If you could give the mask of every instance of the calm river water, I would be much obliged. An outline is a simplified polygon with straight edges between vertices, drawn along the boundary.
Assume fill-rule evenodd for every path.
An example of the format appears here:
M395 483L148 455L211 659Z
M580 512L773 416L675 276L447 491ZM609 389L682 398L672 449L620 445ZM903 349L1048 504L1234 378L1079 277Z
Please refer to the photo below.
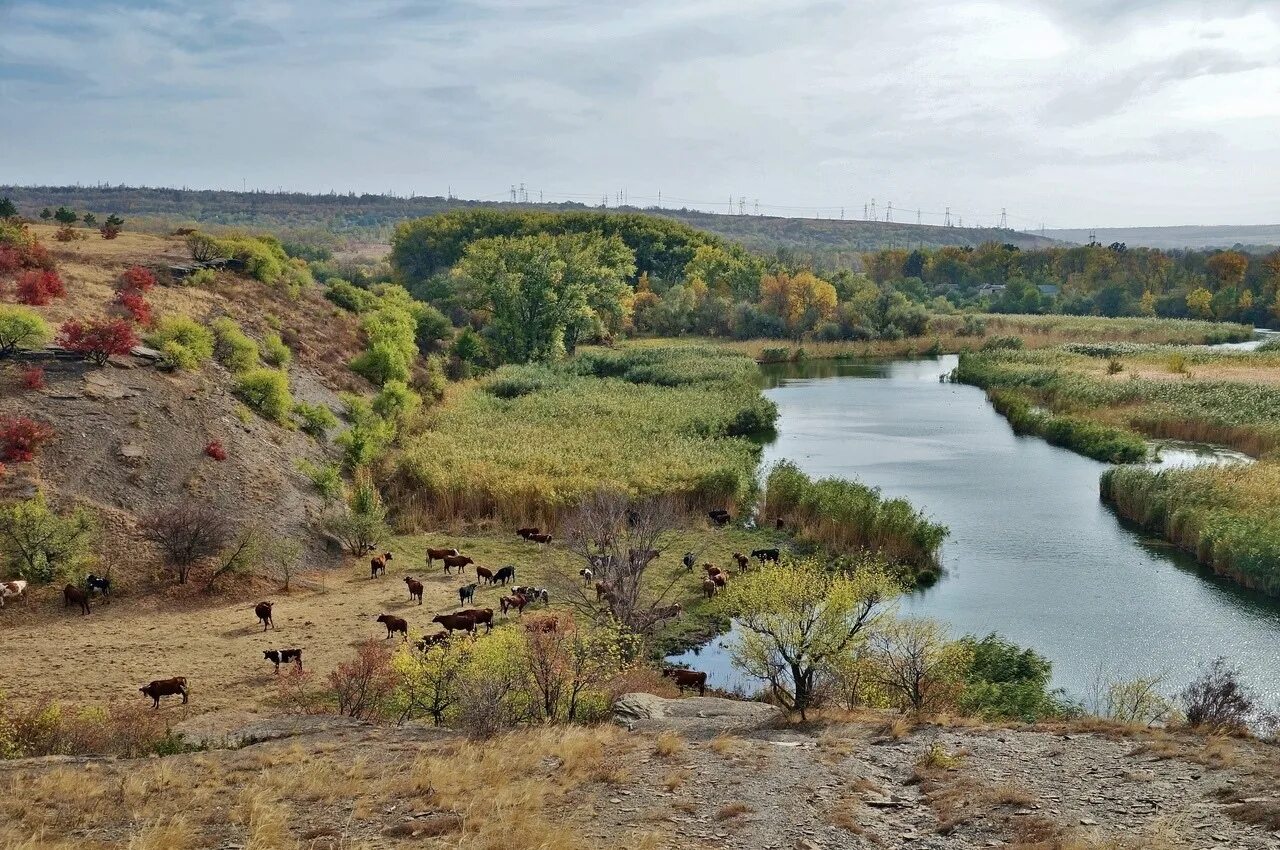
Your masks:
M1250 684L1272 701L1280 699L1280 603L1216 578L1162 543L1124 526L1098 499L1098 481L1105 465L1029 437L1015 436L977 388L938 381L955 366L955 356L893 362L818 361L765 368L768 393L780 410L777 440L765 448L765 465L786 457L811 475L850 477L881 488L889 497L904 497L952 530L943 548L944 576L937 584L902 601L903 611L946 621L956 635L997 632L1052 659L1054 684L1083 699L1097 678L1165 674L1165 692L1176 692L1206 663L1221 654L1242 667ZM676 659L709 672L718 687L745 686L730 670L721 639ZM1186 453L1171 453L1170 461L1186 462Z

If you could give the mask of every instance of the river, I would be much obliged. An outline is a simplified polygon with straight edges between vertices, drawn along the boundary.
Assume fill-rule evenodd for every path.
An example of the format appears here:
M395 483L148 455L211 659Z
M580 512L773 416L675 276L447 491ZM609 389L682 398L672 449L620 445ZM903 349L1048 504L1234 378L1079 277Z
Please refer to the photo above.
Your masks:
M1098 498L1098 482L1105 465L1030 437L1017 437L976 387L939 382L957 363L954 357L886 362L820 361L764 367L768 395L780 408L776 440L765 447L764 466L786 457L812 476L850 477L881 488L888 497L903 497L952 530L943 548L944 576L932 587L909 595L899 604L903 612L944 620L955 635L997 633L1046 655L1053 663L1053 683L1077 698L1087 698L1100 680L1161 674L1165 693L1177 692L1208 662L1221 655L1240 666L1248 683L1271 703L1280 698L1280 603L1217 578L1162 542L1125 526ZM673 658L709 672L716 686L753 689L729 667L724 635L696 651ZM1169 466L1195 462L1194 451L1174 445L1165 455ZM1228 453L1213 458L1221 463L1240 460Z

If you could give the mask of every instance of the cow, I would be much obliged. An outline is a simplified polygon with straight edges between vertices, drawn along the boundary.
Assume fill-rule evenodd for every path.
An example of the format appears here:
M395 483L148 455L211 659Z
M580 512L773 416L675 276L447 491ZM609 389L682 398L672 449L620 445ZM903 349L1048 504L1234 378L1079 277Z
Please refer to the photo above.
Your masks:
M426 548L428 570L432 567L434 560L441 559L452 556L459 556L459 551L455 548ZM447 567L445 572L448 573Z
M99 577L92 573L88 573L85 582L87 591L92 595L95 591L100 593L104 596L109 596L111 592L111 581L109 577Z
M26 601L26 592L28 585L28 581L19 579L4 582L0 582L0 608L4 607L6 598L20 598Z
M188 704L189 687L185 677L174 677L170 679L154 680L147 685L139 688L140 692L153 700L153 709L158 709L160 704L160 698L164 696L181 694L183 704Z
M533 536L541 533L541 529L537 527L523 527L516 530L517 535L523 539L528 540Z
M257 617L263 624L264 633L269 627L273 630L275 629L272 613L273 609L273 603L268 601L265 601L255 604L254 611Z
M722 572L718 572L710 576L710 577L716 586L717 590L724 589L727 587L728 576Z
M706 672L672 668L664 668L662 674L664 678L670 678L674 680L681 694L688 688L698 687L699 696L704 696L707 676Z
M676 603L667 606L655 608L653 612L656 620L660 621L672 618L679 618L683 610L681 604Z
M377 617L375 621L384 625L387 630L387 637L384 639L390 639L397 632L402 635L402 639L407 641L408 629L408 625L406 620L402 618L387 614L382 614Z
M735 551L732 555L733 560L737 563L739 572L742 573L747 572L750 560L746 555L736 552Z
M595 583L596 597L597 601L601 600L604 596L610 592L609 586L603 582L599 581Z
M460 616L464 615L471 618L472 622L477 626L482 624L486 626L486 633L491 632L493 625L493 609L489 608L472 608L457 612Z
M582 578L584 587L590 585L594 577L594 572L590 569L584 568L579 570L579 574Z
M727 510L721 509L715 509L708 512L708 517L718 526L726 526L731 520L731 516Z
M543 587L527 586L515 586L511 589L513 594L523 596L531 602L540 601L544 604L549 604L549 590Z
M767 562L779 563L780 557L780 551L776 548L768 549L756 549L751 552L751 557L758 559L763 564Z
M716 584L712 578L708 577L703 579L702 584L702 589L707 599L711 599L715 595L717 588Z
M474 564L473 559L468 556L457 554L453 555L446 555L442 557L443 562L446 575L450 574L451 568L456 568L461 575L465 570L465 566L469 564Z
M514 609L522 615L523 609L528 603L528 599L522 595L514 594L515 595L502 597L500 601L502 611L504 615L508 614L509 610Z
M552 535L548 533L536 533L531 535L526 539L539 544L546 544L550 543L552 539Z
M81 609L82 615L87 615L91 613L89 601L89 595L84 591L71 584L67 584L64 588L64 607L77 606Z
M682 558L682 563L688 572L692 570L696 561L696 556L694 552L686 552Z
M659 557L660 553L658 550L649 549L645 550L628 549L628 562L634 566L642 566L646 565L653 560Z
M410 601L416 599L419 605L422 605L423 599L423 584L407 575L404 580L407 586L410 598Z
M457 630L469 632L474 632L476 624L475 619L471 616L469 612L459 612L454 614L443 614L437 615L433 618L433 622L441 625L445 628L447 633Z
M371 575L371 579L380 574L385 575L386 564L393 559L392 552L386 552L371 559L370 563Z
M508 581L514 581L516 577L516 567L508 565L500 568L493 576L492 583L506 585Z
M281 663L286 664L291 662L295 663L299 671L303 671L302 648L292 648L294 649L264 650L264 659L273 662L275 666L275 672L278 676Z
M718 566L710 564L703 564L702 567L705 573L709 576L713 577L717 574L723 572Z
M599 555L593 555L588 558L590 565L593 569L605 571L609 570L614 565L614 556L609 554L603 554Z
M530 620L521 622L529 633L553 633L559 630L559 619L554 615L544 614L542 615L531 615Z
M478 584L473 582L458 588L459 598L459 605L461 606L469 603L474 604L474 599Z
M484 582L487 585L493 583L494 576L492 571L485 567L477 566L476 568L477 578Z
M433 646L447 644L449 636L448 630L431 635L424 635L415 645L419 651L424 652Z

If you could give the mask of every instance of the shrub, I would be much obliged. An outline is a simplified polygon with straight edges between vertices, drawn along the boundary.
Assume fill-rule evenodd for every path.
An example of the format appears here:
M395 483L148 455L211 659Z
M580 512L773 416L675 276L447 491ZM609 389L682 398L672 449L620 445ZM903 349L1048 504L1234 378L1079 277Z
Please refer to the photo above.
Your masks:
M987 320L980 316L969 314L964 316L961 325L956 332L958 336L985 336L987 329Z
M30 581L47 582L61 576L79 581L79 571L92 554L92 541L96 526L93 515L85 509L79 508L64 516L60 516L50 509L42 492L37 492L34 497L0 508L0 551L5 557L9 570Z
M417 410L422 404L422 398L402 381L390 380L385 383L372 402L373 410L384 419L393 420L401 419Z
M1059 693L1048 691L1051 669L1049 660L1030 649L1023 649L993 633L979 640L973 637L965 637L959 642L971 656L972 662L966 674L964 691L960 700L960 707L965 713L991 719L1020 719L1030 723L1045 717L1058 716L1069 712L1070 708Z
M392 653L381 641L367 640L357 646L355 659L339 663L329 676L329 684L336 698L338 712L346 716L363 720L374 720L387 716L390 706L390 699L397 686L397 678L392 663Z
M1180 695L1187 721L1192 726L1209 728L1216 731L1235 732L1246 730L1250 721L1258 714L1258 699L1239 680L1239 671L1228 665L1224 658L1219 657L1208 666Z
M169 728L169 721L140 702L109 707L97 706L76 707L45 701L26 706L9 706L0 697L0 759L51 756L116 756L124 758L139 758L151 755L167 755L195 750Z
M216 281L216 274L213 269L205 268L201 268L188 275L184 280L185 285L197 287L207 287Z
M997 336L986 340L980 348L984 351L1013 350L1020 350L1024 348L1024 342L1021 337L1013 336Z
M73 319L66 322L60 327L57 342L62 348L81 355L85 359L100 366L105 364L110 356L128 354L140 342L130 322L119 319L114 320L102 319L83 322Z
M41 447L54 437L54 430L50 425L22 416L6 416L0 416L0 461L11 462L31 462Z
M263 359L272 366L283 367L290 363L292 359L292 352L276 332L269 332L262 338L261 349Z
M123 291L117 294L116 301L129 317L137 324L144 327L151 326L154 320L150 304L137 291Z
M110 240L115 239L123 229L125 223L123 219L114 214L110 214L99 229L100 234L103 239Z
M372 550L378 542L388 536L390 531L386 523L387 511L368 471L364 468L356 470L351 490L342 510L329 516L324 523L325 529L337 539L353 555L358 557Z
M151 271L142 266L134 265L122 273L117 283L117 290L123 292L133 291L144 294L153 289L156 284L155 277Z
M19 349L31 349L43 346L51 338L51 331L47 323L35 312L24 307L9 305L0 305L0 356L10 354Z
M338 422L337 418L327 406L320 404L311 404L299 401L294 407L293 412L299 423L300 428L309 435L318 439L323 439L329 429L337 426Z
M1188 374L1187 362L1187 357L1181 353L1174 353L1169 356L1166 361L1167 367L1170 372L1176 374Z
M377 296L367 290L362 289L347 281L337 278L332 278L326 281L325 297L334 303L354 313L364 313L374 308L377 303Z
M1120 374L1124 369L1123 363L1118 358L1111 358L1108 363L1107 368L1107 374L1112 375Z
M213 320L209 325L216 338L215 353L218 360L233 373L239 374L259 366L260 362L258 345L240 329L239 325L231 317L222 316Z
M251 370L243 374L237 382L235 392L245 403L264 417L279 424L286 424L295 406L290 392L287 374L278 370L264 367Z
M205 455L219 462L226 460L228 455L221 442L217 440L212 440L205 445L204 452Z
M55 240L63 243L77 241L85 238L83 234L70 225L64 225L55 232Z
M223 514L209 505L186 499L159 509L144 518L138 527L144 538L160 548L168 565L176 571L179 583L185 584L194 565L221 552L233 536L231 527Z
M212 357L214 349L214 335L210 330L191 318L179 316L162 319L148 338L148 343L162 352L167 362L179 369L188 370L197 368Z
M40 367L30 367L23 370L21 374L21 381L24 388L28 390L40 390L46 387L44 369Z
M64 297L66 288L57 272L49 270L32 269L27 271L18 279L17 288L17 299L20 303L35 306L47 305L54 297Z
M327 464L317 465L305 460L300 460L297 464L298 469L311 483L326 504L336 501L343 496L343 485L340 466L333 464Z

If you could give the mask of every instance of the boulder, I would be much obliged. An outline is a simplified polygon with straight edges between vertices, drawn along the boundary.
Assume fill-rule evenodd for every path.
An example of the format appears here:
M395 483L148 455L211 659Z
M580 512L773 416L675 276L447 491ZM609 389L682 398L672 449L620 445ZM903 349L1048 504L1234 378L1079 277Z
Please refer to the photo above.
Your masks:
M784 713L778 707L762 703L711 697L695 697L668 699L645 693L630 693L619 697L614 708L614 720L635 731L658 731L668 729L689 737L712 737L720 733L742 732L775 726L784 719Z

